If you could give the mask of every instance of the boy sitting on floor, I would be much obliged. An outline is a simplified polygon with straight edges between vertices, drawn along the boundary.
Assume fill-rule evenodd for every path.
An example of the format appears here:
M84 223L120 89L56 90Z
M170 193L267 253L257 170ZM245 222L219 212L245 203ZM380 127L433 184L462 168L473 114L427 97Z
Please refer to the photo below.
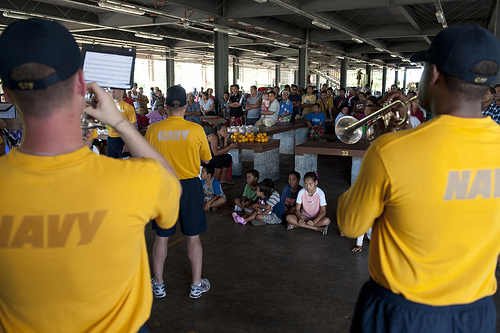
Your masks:
M220 181L213 177L214 171L215 171L213 166L209 164L205 164L201 172L202 185L204 193L204 210L207 211L211 210L216 211L220 207L226 203L227 199L221 187Z
M243 193L242 198L235 198L235 204L234 211L237 212L244 212L242 211L248 212L252 211L251 206L256 202L257 198L257 191L256 193L258 182L259 177L259 173L257 170L251 169L246 174L247 179L247 183L244 189Z
M291 214L295 214L296 201L298 193L303 187L299 184L301 175L296 171L291 171L288 175L288 183L289 185L285 187L281 195L281 200L284 204L285 210L285 215Z
M268 224L278 224L282 222L282 217L284 213L284 205L281 201L278 191L274 191L274 183L271 179L267 178L257 185L257 194L259 198L258 202L252 205L253 210L242 217L235 212L232 215L235 222L245 224L250 221L256 226Z

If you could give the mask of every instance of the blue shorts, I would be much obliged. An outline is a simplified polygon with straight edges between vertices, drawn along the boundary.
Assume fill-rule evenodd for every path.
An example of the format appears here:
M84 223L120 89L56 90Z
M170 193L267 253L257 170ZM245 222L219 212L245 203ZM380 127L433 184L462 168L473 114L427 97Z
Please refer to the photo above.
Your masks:
M360 293L353 316L351 332L391 332L398 333L402 332L409 333L423 332L427 333L458 332L491 333L496 332L496 311L494 303L490 295L472 303L446 306L432 306L413 302L406 299L401 295L395 294L379 285L371 278L363 287Z
M196 236L206 231L207 227L206 217L204 209L204 194L200 179L196 177L190 179L180 180L182 188L182 194L180 200L179 222L181 231L185 236ZM160 227L153 221L153 227L155 230L157 235L161 237L168 237L173 236L176 232L176 225L169 229L164 229Z
M130 153L128 152L122 153L123 147L125 144L121 137L108 137L107 142L107 146L106 155L109 157L115 158L119 158L130 157Z

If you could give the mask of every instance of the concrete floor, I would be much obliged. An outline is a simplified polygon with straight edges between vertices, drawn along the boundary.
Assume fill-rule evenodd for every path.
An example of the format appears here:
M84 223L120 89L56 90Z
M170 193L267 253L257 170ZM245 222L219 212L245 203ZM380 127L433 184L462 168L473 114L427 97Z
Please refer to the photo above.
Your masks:
M203 277L210 279L212 289L199 299L193 300L188 297L191 275L190 266L186 253L186 241L179 232L172 237L165 269L166 298L154 300L151 315L147 325L151 332L348 332L352 314L359 291L369 277L368 266L369 241L365 241L365 245L361 253L350 252L356 240L340 237L336 221L337 198L350 186L350 157L320 156L318 161L319 187L325 192L328 204L327 215L333 220L328 235L323 236L318 232L302 229L286 230L285 224L264 226L243 225L234 223L231 216L234 198L241 195L246 181L242 178L234 179L236 185L225 191L228 201L224 208L216 212L207 212L208 230L201 236L204 253ZM274 184L280 193L287 184L287 172L294 167L294 155L280 155L280 180ZM154 232L148 226L146 233L149 254L154 241ZM253 163L243 162L243 171L251 169ZM500 298L497 293L494 297L499 310Z

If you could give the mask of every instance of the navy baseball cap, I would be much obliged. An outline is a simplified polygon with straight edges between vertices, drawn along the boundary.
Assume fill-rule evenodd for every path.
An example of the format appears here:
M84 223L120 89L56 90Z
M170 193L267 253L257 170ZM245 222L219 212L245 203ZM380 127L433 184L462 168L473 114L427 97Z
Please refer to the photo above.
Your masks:
M175 85L168 88L166 92L166 104L171 107L181 107L185 105L186 105L186 92L184 88L179 85Z
M55 22L36 18L27 20L17 21L9 25L0 36L0 77L4 87L13 90L37 90L44 89L58 82L66 80L76 73L81 66L81 59L80 50L74 38L68 30L60 24ZM42 79L17 81L11 79L10 75L12 71L19 66L28 63L35 63L47 66L55 70L55 73Z
M421 51L412 55L410 59L413 62L428 62L436 65L439 70L445 73L472 83L485 85L490 84L495 80L496 74L488 76L475 74L471 73L472 68L479 62L489 60L496 62L500 66L500 42L492 33L478 25L457 25L445 29L435 36L428 51Z

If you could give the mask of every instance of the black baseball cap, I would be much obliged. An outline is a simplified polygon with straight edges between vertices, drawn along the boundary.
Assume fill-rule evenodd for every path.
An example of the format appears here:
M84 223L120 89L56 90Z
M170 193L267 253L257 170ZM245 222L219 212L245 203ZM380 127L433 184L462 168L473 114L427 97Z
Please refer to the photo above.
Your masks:
M76 73L81 67L81 57L79 48L74 38L68 30L60 24L55 22L36 18L27 20L17 21L9 25L0 36L0 77L4 87L13 90L37 90L44 89L58 82L66 80ZM17 81L11 79L10 74L16 67L28 63L35 63L42 64L54 69L56 73L42 79Z
M475 74L471 73L472 68L479 62L489 60L496 62L500 66L500 42L492 33L478 25L457 25L445 29L435 36L428 51L421 51L412 55L410 59L413 62L428 62L436 65L439 70L445 73L472 83L486 85L494 82L496 74L488 76Z
M186 92L184 88L179 85L175 85L168 88L166 92L166 104L171 107L181 107L185 105L186 105Z

